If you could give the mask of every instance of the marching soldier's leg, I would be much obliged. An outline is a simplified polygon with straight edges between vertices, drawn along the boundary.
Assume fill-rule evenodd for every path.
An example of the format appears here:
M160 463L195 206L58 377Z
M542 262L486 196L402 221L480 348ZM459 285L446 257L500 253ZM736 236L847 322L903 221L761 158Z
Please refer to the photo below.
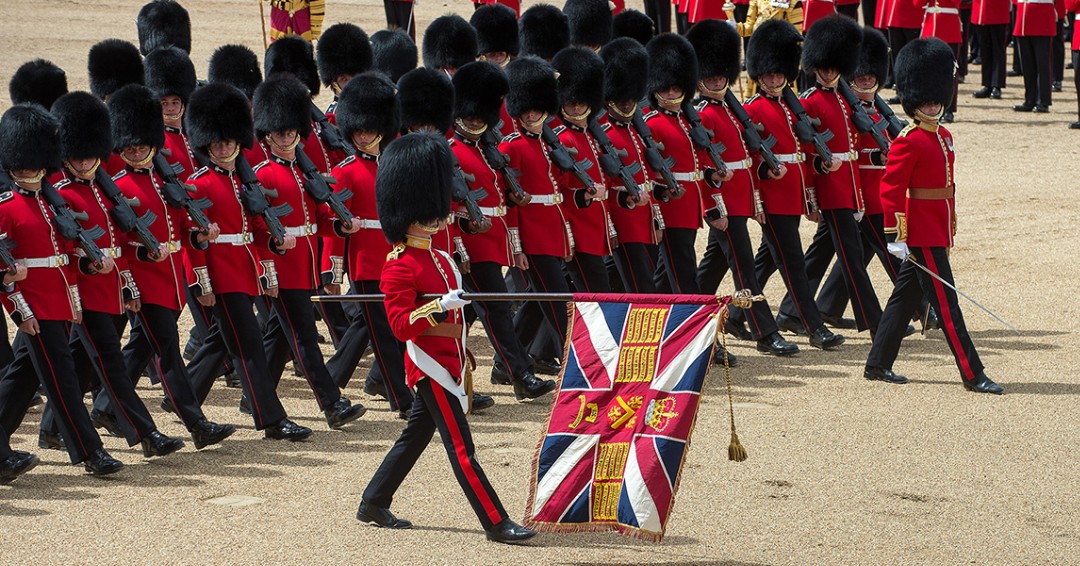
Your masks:
M613 251L614 259L626 292L651 294L657 292L653 280L658 254L657 246L643 243L623 243Z
M274 390L263 353L258 323L253 311L253 297L239 293L222 293L217 295L217 302L215 306L215 316L221 329L221 334L230 353L242 361L237 369L241 378L241 385L245 395L251 400L252 415L257 430L267 429L286 419L286 414Z
M351 319L347 314L343 304L335 303L323 303L313 303L328 332L332 344L336 349L351 323Z
M836 251L826 223L823 221L818 223L811 244L806 248L804 256L807 284L812 295L816 293L826 272L836 256ZM798 320L789 292L782 300L779 310L780 317L787 317Z
M295 351L294 356L316 397L320 410L325 411L332 408L342 398L340 389L333 382L323 360L322 352L317 342L317 336L311 300L311 291L291 289L280 289L278 298L272 301L276 315L286 323L282 328L290 348Z
M736 290L748 289L755 295L762 294L762 289L754 273L754 261L750 238L747 229L747 217L729 216L729 224L726 231L714 230L720 250L727 258L724 262L731 265L734 286ZM767 302L761 301L754 303L746 314L753 340L759 340L778 331L777 326Z
M214 380L218 377L225 361L233 355L226 346L221 326L221 322L217 320L215 314L215 319L203 341L202 345L192 357L187 366L187 370L192 389L195 393L200 405L204 402L212 387ZM240 360L234 369L238 374L242 373L243 360ZM257 332L257 322L255 322L251 331Z
M202 306L198 301L192 286L186 286L186 299L189 312L193 321L193 325L189 333L187 344L185 345L184 354L185 359L190 360L202 345L202 344L209 332L213 321L209 318L212 316L211 309Z
M564 273L562 260L553 256L532 255L528 257L530 268L527 273L534 292L541 293L568 293L569 290ZM557 335L560 348L565 335L568 321L565 303L546 301L536 301L544 318L553 329ZM519 338L524 339L531 337L521 335L522 329L519 325L517 329Z
M279 299L267 298L272 305L263 327L262 344L270 380L276 390L278 386L286 364L291 360L297 360L297 354L291 341L288 337L285 329L286 323L279 312L277 303ZM301 364L297 361L295 367L296 371L301 371ZM259 303L261 298L257 298L255 302Z
M869 379L898 383L905 383L907 378L893 373L892 369L908 324L924 293L920 284L917 266L904 262L896 279L893 291L886 305L881 322L873 336L872 346L866 364L864 376Z
M604 262L604 257L592 254L576 253L566 265L570 273L577 291L584 293L610 293L610 287L606 268Z
M709 227L709 235L706 249L697 267L697 282L700 291L705 294L716 294L720 284L729 268L728 258L721 248L721 242L724 238L722 231Z
M763 227L763 237L754 258L754 266L755 276L763 290L770 277L777 269L772 253L764 234L766 227ZM741 308L734 307L729 309L729 323L735 325L742 326L745 319L745 314Z
M524 347L518 339L514 329L508 302L499 301L485 302L474 301L472 305L487 334L494 349L496 358L504 365L511 379L531 373L533 364ZM472 264L469 273L463 275L463 283L466 289L473 292L507 293L500 265L490 262L478 262Z
M881 318L882 311L863 261L863 239L858 225L853 216L853 211L849 209L822 210L822 215L831 235L838 259L844 267L845 281L850 296L858 330L876 330Z
M340 388L344 389L351 379L362 358L365 351L371 341L370 328L366 318L362 313L364 304L357 303L357 315L352 318L349 325L336 344L335 352L326 362L326 366L335 384ZM360 286L358 281L353 281L350 293L359 293Z
M362 316L368 323L372 338L375 362L382 377L387 398L392 410L404 411L411 407L413 396L406 384L404 361L404 346L392 333L383 303L378 302L361 303ZM362 293L380 293L378 281L358 281Z
M385 510L391 507L394 495L423 452L430 442L436 429L429 407L424 398L417 396L411 405L407 424L368 484L362 495L363 503ZM421 381L428 382L428 378Z
M778 215L768 215L766 224L763 231L774 259L774 263L778 265L788 291L792 296L795 311L808 333L812 333L823 324L807 282L805 271L804 259L798 227L800 220L800 216Z
M697 230L690 229L668 227L664 239L660 245L660 255L667 272L667 277L673 293L680 294L699 294L696 277L697 264L694 248Z
M931 304L940 317L941 326L954 357L965 387L973 388L980 378L985 379L983 373L984 367L967 330L963 315L959 307L957 293L926 273L919 270L918 274L920 283L929 296ZM923 265L951 284L954 280L948 256L948 251L945 247L913 248L913 254Z

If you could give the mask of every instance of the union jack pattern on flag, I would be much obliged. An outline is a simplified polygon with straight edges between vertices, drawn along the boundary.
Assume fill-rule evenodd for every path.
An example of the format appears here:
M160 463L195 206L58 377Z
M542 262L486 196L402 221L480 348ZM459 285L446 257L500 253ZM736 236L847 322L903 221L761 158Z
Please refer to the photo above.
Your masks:
M632 537L660 541L669 518L698 409L704 380L712 361L717 332L728 299L709 296L630 296L616 303L618 295L577 295L571 305L564 368L546 432L538 447L526 519L529 527L548 532L569 532L615 530Z

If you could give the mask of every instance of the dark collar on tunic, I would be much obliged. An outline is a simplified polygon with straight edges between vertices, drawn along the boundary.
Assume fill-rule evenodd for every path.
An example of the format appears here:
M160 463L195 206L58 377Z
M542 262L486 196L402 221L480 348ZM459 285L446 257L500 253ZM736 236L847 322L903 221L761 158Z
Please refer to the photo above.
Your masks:
M209 169L220 174L231 177L235 173L235 169L231 171L227 169L223 168L216 164L211 162L208 166Z
M665 115L672 116L679 116L681 113L681 111L674 111L664 108L658 104L653 108L658 112Z
M40 196L40 189L36 191L25 189L17 184L13 184L14 192L23 196L35 198Z
M150 168L135 168L129 164L125 164L125 169L130 172L145 175L150 175L153 170Z
M477 147L479 140L471 140L466 137L459 132L454 132L454 139L459 142L465 145L472 147Z
M183 134L183 132L182 128L178 128L170 126L165 126L165 131L168 133L179 134Z
M523 136L528 137L534 139L538 139L541 137L541 133L533 133L529 131L526 129L522 128L520 131Z
M573 124L568 121L563 122L567 129L577 132L582 133L586 132L586 128L577 126Z
M371 154L359 150L355 152L355 156L360 159L371 161L378 162L379 156Z
M269 156L269 160L275 163L291 168L295 165L295 161L291 160L287 160L275 154L271 153Z

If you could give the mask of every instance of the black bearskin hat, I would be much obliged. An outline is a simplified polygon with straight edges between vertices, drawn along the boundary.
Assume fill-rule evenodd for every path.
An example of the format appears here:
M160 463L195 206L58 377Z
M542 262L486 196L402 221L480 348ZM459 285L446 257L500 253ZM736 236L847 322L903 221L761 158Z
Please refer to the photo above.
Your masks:
M889 56L889 44L885 37L879 30L865 26L862 30L862 41L860 45L858 62L853 71L844 79L851 81L856 77L864 75L873 75L878 81L880 85L884 85L887 75L890 61Z
M557 91L560 107L569 103L586 103L595 119L604 104L604 63L598 54L586 47L570 47L559 52L552 61L552 65L559 74L557 81Z
M670 33L664 33L653 38L646 47L649 57L648 81L647 88L649 99L655 104L655 92L673 86L679 86L683 91L685 96L692 97L696 89L698 78L698 65L693 46L682 36Z
M844 76L851 74L858 62L862 33L860 24L853 19L839 14L834 14L821 19L814 23L806 33L802 55L802 66L806 73L811 74L820 69L836 69Z
M144 59L145 79L144 83L159 99L168 96L178 96L185 105L197 85L195 69L193 64L185 52L175 47L163 47L154 50Z
M455 74L452 80L455 90L455 116L459 118L480 117L489 128L495 128L501 119L501 111L505 98L509 91L509 83L503 71L497 66L489 62L477 61L461 67Z
M802 37L792 24L784 20L770 19L761 24L753 33L747 46L746 65L749 77L756 81L762 76L771 73L779 73L784 75L788 81L794 81L798 74L800 61Z
M189 54L191 50L191 27L189 13L179 3L173 0L153 0L142 7L137 17L136 23L139 41L139 49L144 56L158 48L168 46L176 47Z
M615 38L624 37L628 37L636 40L643 46L647 44L655 35L656 26L650 17L639 11L631 9L626 9L613 17L612 22L613 35Z
M115 92L107 102L108 109L111 115L112 135L115 150L118 151L126 147L140 145L147 145L153 148L162 148L165 143L164 125L160 102L149 89L141 85L128 85Z
M433 126L445 134L452 127L454 112L454 88L448 76L442 71L425 67L411 70L400 78L397 85L401 111L401 131L405 132L417 127L427 125Z
M6 171L45 169L49 171L59 170L60 165L60 150L59 125L55 117L43 108L35 104L18 104L8 109L0 119L0 168Z
M921 38L907 44L898 54L894 71L897 93L900 98L905 113L913 117L916 109L923 104L938 103L947 108L952 100L956 68L956 62L951 48L938 38Z
M686 37L693 47L697 55L699 66L699 77L704 78L722 76L727 78L729 84L736 83L740 70L740 55L742 40L738 32L731 26L723 21L714 19L706 19L697 23L687 32Z
M351 23L342 22L333 25L323 31L319 39L316 55L319 74L323 84L328 86L343 74L350 77L369 71L372 64L372 50L371 43L366 33L359 27Z
M547 62L537 57L523 57L511 61L506 68L510 88L506 101L507 112L511 117L518 118L530 110L538 110L554 116L558 113L559 107L557 91L557 78L555 69Z
M50 110L59 123L61 154L62 159L80 159L94 157L104 161L108 159L113 150L113 143L109 110L100 99L87 92L77 91L61 96Z
M299 36L287 36L278 39L271 43L264 56L264 76L268 77L279 72L285 72L293 74L308 88L311 96L315 96L319 93L321 85L314 57L312 44Z
M649 57L645 47L630 37L622 37L614 40L601 49L600 55L604 62L604 96L606 100L619 102L628 100L639 101L647 95L647 84Z
M568 19L559 8L549 4L537 4L524 11L519 21L520 55L525 56L534 56L549 62L557 52L569 45L569 24Z
M470 62L475 61L478 53L478 43L476 31L468 22L458 15L445 15L437 18L427 27L422 40L422 53L425 66L432 69L449 68L457 69Z
M254 141L254 130L252 116L247 97L235 87L221 83L212 83L197 89L191 96L184 118L190 145L196 149L205 149L214 141L234 140L244 149L252 148Z
M400 108L397 96L397 87L384 75L376 71L360 74L348 82L339 95L335 111L336 123L345 141L351 143L353 134L360 131L376 131L383 136L382 145L386 145L396 137L400 129Z
M452 164L450 147L445 138L430 132L418 132L405 135L390 143L382 154L376 176L376 195L377 213L385 236L391 244L403 241L409 227L414 223L429 224L448 217L451 209L452 181Z
M119 39L107 39L92 46L88 54L88 70L90 89L94 95L104 99L120 88L128 84L144 84L144 73L142 57L137 47L129 42Z
M513 9L501 4L485 4L476 9L470 19L470 23L476 31L478 42L478 54L497 52L504 52L515 57L520 51L519 42L517 16Z
M242 91L250 100L253 96L255 89L262 81L262 71L256 54L245 46L233 44L222 46L215 50L210 59L208 73L208 83L224 83L235 87Z
M609 0L566 0L563 10L568 19L571 44L577 46L603 46L611 40L613 31L612 21L613 17L612 10Z
M36 103L46 108L50 108L55 100L68 92L66 74L63 70L51 62L43 59L36 59L23 64L16 70L9 83L9 93L12 104Z
M417 67L418 61L418 54L417 47L408 34L400 29L393 30L380 30L371 36L371 40L373 52L373 69L381 72L387 76L395 84L404 74Z
M302 141L307 139L312 129L310 114L311 100L304 85L292 75L287 73L279 73L268 78L257 87L253 99L254 126L256 135L261 138L273 131L297 130Z

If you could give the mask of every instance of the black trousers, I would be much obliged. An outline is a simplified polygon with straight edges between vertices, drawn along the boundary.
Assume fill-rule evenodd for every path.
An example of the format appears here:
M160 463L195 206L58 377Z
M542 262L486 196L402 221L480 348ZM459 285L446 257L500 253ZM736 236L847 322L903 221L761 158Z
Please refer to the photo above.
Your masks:
M566 267L570 274L575 290L582 293L611 293L611 288L604 256L581 253L574 254L570 261L566 262Z
M471 305L478 318L482 323L495 352L496 359L502 362L508 370L512 378L519 378L527 372L532 370L533 364L525 347L516 334L510 309L510 303L502 301L482 302L474 301ZM500 264L490 262L473 262L469 272L463 275L463 282L465 289L471 292L494 293L508 293Z
M865 27L874 27L878 0L861 0L862 14L862 22Z
M370 504L383 508L391 507L394 495L432 439L434 432L438 430L457 480L483 527L487 529L509 517L475 456L475 451L466 417L459 402L448 395L442 387L430 379L421 379L416 386L417 395L413 402L408 423L365 489L362 498Z
M21 332L16 334L14 345L14 357L0 381L0 427L11 433L17 430L24 417L30 401L38 389L39 383L44 387L49 400L56 404L56 416L72 463L82 462L93 452L102 447L102 442L91 422L83 401L83 389L80 385L69 345L70 323L66 321L39 320L40 331L34 337Z
M676 28L677 32L681 35L685 34L688 30L690 26L689 20L689 16L688 12L680 12L676 9L675 17L676 21Z
M1046 36L1017 36L1016 41L1020 55L1020 63L1023 74L1024 90L1024 104L1049 106L1051 102L1051 87L1052 79L1051 68L1052 52L1051 43L1052 37Z
M564 263L562 258L544 255L528 255L529 267L525 274L533 291L539 293L566 293L570 292L563 269ZM546 324L557 338L557 349L561 354L563 341L566 335L568 319L567 308L565 302L535 301L536 306L542 315ZM522 344L529 344L539 333L528 327L533 326L515 315L515 331ZM519 310L518 316L527 312L528 303Z
M405 2L394 0L383 0L387 23L387 28L392 30L396 28L403 29L415 42L415 22L412 2Z
M8 337L7 317L0 316L0 374L7 365L9 365L14 358L14 351Z
M889 27L887 29L890 46L890 55L891 61L890 74L895 67L896 58L900 50L908 43L918 38L921 30L918 28L907 28Z
M1078 93L1080 93L1080 51L1072 51L1072 59L1074 70L1074 85ZM1080 94L1078 94L1078 119L1080 119Z
M716 294L720 284L729 269L729 261L720 244L721 240L726 238L721 235L718 230L710 227L706 248L698 264L696 276L699 291L704 294Z
M1056 34L1052 39L1052 63L1053 81L1058 82L1062 82L1064 78L1065 62L1065 19L1058 19L1056 25Z
M408 409L412 401L412 393L405 383L404 357L405 347L392 333L383 303L379 302L359 303L359 316L354 317L336 352L326 364L332 378L339 387L344 387L349 382L370 340L373 349L374 363L367 377L370 382L383 384L392 410ZM378 280L357 280L351 285L355 293L380 293Z
M697 261L695 249L697 230L682 228L667 228L663 239L659 246L660 261L670 289L672 294L696 294L700 292L697 282ZM661 286L658 280L657 287Z
M645 14L653 21L657 33L665 33L671 31L671 15L672 5L670 0L644 0L644 4Z
M982 85L989 88L1002 88L1006 86L1006 51L1007 41L1006 36L1007 30L1005 24L983 26L979 25L974 26L976 34L979 39L979 51L981 59Z
M749 221L749 217L728 216L729 224L727 230L722 231L710 228L710 244L715 240L725 258L725 264L731 268L734 290L750 289L753 294L762 294L763 286L758 280L756 275L754 254L747 226ZM748 314L744 312L749 324L749 329L756 341L777 331L776 322L766 301L754 302Z
M908 322L924 296L939 314L946 340L954 355L956 364L964 381L972 383L984 368L966 327L956 293L909 262L904 262L874 340L866 366L891 369L896 359ZM948 249L943 247L920 248L910 248L911 257L951 284L954 280L948 257Z
M263 336L263 347L271 381L276 389L279 383L286 364L290 359L295 359L315 396L320 410L329 409L342 395L327 369L317 339L311 290L279 289L278 297L269 299L273 310Z
M120 333L127 323L125 315L115 315L92 311L84 311L81 325L74 325L70 343L73 358L78 368L93 372L96 381L101 384L101 391L98 396L107 395L115 406L114 417L129 446L133 446L157 428L148 410L135 390L135 384L129 378L120 347ZM42 429L57 432L52 426L51 419L54 415L55 406L49 403L43 413L41 425Z
M971 31L971 25L972 8L960 9L959 15L961 20L962 34L958 52L957 63L959 68L958 73L958 77L966 77L968 73L969 45L969 41L973 34Z
M219 367L228 354L239 360L236 370L239 375L243 393L251 400L252 414L256 429L260 430L276 424L287 416L276 394L275 385L270 375L261 338L263 334L254 313L253 297L243 293L222 293L216 295L214 315L217 322L212 328L203 346L196 354L189 369L193 387L200 403L205 400L216 377L214 368ZM216 334L224 343L227 351L222 353L213 343Z
M859 3L854 4L836 5L836 12L840 14L848 17L854 20L858 20Z
M883 228L884 214L866 214L859 225L863 241L863 263L868 267L875 256L879 259L890 280L895 282L901 265L899 259L888 253ZM844 280L846 276L843 272L843 267L838 261L833 266L821 287L817 299L818 310L822 313L838 317L844 315L849 299L849 295Z
M639 293L648 294L657 293L653 278L658 259L658 246L653 244L635 243L622 243L614 250L613 259L625 291L629 293Z
M193 321L193 325L188 334L188 341L184 348L192 355L200 348L203 342L210 331L210 327L213 323L212 318L212 309L205 307L198 303L197 296L190 285L185 287L185 297L189 312Z

